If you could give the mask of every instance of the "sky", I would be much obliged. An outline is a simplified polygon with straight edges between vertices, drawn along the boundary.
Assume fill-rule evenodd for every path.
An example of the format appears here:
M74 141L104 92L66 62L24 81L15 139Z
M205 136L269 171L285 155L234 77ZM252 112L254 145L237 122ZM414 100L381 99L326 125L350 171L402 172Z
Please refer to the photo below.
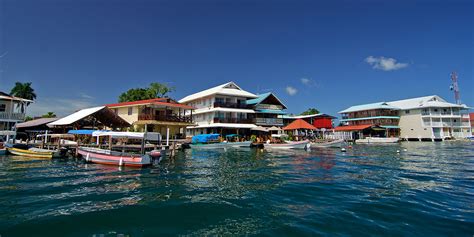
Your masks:
M152 82L166 83L177 89L170 96L178 100L187 95L233 80L245 90L258 94L272 91L287 105L288 112L298 114L311 107L332 115L352 105L432 95L438 95L454 103L454 93L449 90L451 71L457 71L462 102L474 107L474 2L467 0L440 1L436 0L392 1L329 1L203 0L197 1L161 0L0 0L0 91L9 92L16 81L31 82L37 94L37 102L29 107L29 115L39 115L51 111L62 116L82 108L116 102L119 95L130 88L145 87Z

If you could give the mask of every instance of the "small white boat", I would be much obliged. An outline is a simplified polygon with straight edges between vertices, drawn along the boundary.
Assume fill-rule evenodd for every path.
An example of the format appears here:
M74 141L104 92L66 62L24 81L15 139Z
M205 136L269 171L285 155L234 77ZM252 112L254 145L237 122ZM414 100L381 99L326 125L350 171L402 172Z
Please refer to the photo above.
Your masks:
M391 143L397 143L401 139L393 137L388 138L384 137L367 137L363 139L358 139L355 141L357 145L358 144L374 144Z
M207 143L194 143L190 144L190 147L194 149L210 149L237 148L250 147L252 143L252 141L246 141L242 142L227 142Z
M269 149L306 149L310 148L311 145L309 141L299 141L295 142L289 141L287 141L283 143L266 143L264 144L264 148Z
M330 141L322 142L313 142L311 143L311 147L328 148L338 148L344 145L345 141L341 139L339 140Z

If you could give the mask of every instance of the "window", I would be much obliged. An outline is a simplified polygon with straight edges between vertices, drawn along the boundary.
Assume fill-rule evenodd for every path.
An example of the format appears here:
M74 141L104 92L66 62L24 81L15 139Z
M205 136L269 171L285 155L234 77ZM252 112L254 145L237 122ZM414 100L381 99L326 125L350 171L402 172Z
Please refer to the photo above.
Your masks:
M129 107L128 110L128 115L132 115L133 111L133 107Z
M6 104L0 104L0 112L5 112L6 110Z
M405 114L410 114L410 110L405 110Z

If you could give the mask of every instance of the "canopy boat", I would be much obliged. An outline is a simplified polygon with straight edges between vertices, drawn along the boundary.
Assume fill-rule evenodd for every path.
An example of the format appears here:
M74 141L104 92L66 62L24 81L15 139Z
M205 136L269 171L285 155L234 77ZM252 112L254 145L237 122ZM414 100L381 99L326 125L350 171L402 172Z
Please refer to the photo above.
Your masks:
M354 142L356 142L356 144L376 144L391 143L395 143L399 142L399 138L391 137L367 137L362 139L358 139Z
M311 142L311 147L328 148L338 148L342 146L345 142L343 139L339 139L339 140L328 141L320 142Z
M238 140L239 135L235 134L227 135L226 137L227 141L220 142L219 139L220 135L218 134L199 134L201 135L196 135L192 137L192 142L190 145L191 148L198 149L210 149L229 148L233 148L250 147L252 142L253 141L231 141L234 140Z
M109 136L109 149L105 149L90 147L84 147L82 146L78 148L78 152L86 161L99 164L123 166L138 167L143 167L152 165L154 161L160 161L162 157L162 153L158 150L153 150L150 152L145 152L145 145L146 141L154 141L160 143L161 141L161 134L155 133L120 132L108 131L94 131L91 136ZM124 150L120 151L116 151L112 150L112 138L136 139L141 141L141 150L139 154L126 152Z

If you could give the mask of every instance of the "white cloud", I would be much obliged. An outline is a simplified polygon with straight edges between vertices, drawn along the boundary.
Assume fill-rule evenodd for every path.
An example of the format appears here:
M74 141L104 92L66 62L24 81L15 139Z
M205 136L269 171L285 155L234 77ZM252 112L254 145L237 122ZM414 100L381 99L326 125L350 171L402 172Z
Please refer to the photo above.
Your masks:
M405 63L397 62L397 60L393 58L387 58L382 56L380 57L376 57L370 56L365 59L365 60L368 64L372 66L373 69L377 69L381 70L386 71L398 70L403 68L408 67L409 63Z
M96 104L90 99L85 98L81 96L80 98L74 98L66 99L62 98L44 97L40 97L32 104L27 108L27 114L32 117L36 116L40 116L48 112L54 112L58 117L62 117L70 114L78 110L82 109L96 106Z
M302 78L300 79L302 84L306 85L310 85L312 81L310 79L306 78Z
M96 98L85 93L81 93L79 94L82 98L87 99L94 99Z
M297 89L291 86L288 86L285 88L288 95L289 94L291 96L295 95L298 91Z

